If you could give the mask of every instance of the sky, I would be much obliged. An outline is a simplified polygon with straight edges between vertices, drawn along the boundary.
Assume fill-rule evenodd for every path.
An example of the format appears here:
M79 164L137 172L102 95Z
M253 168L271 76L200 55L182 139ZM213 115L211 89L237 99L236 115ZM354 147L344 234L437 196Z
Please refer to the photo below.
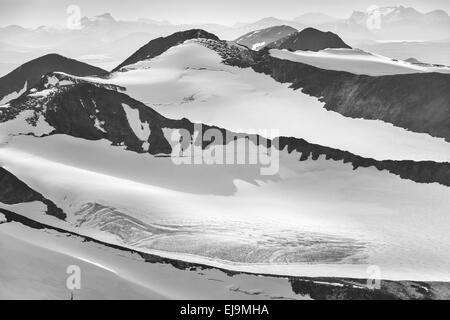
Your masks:
M0 0L0 26L4 26L14 24L26 27L37 27L43 25L65 25L68 16L67 9L71 4L79 6L82 16L92 16L110 12L114 18L121 20L135 20L139 18L145 18L157 20L167 20L174 23L215 23L229 25L239 22L251 22L266 17L272 16L284 19L291 19L304 13L311 12L321 12L339 18L346 18L355 10L363 11L371 5L384 6L395 6L402 5L406 7L412 7L425 13L440 8L450 13L450 0L348 0L344 1L336 0L223 0L120 0Z

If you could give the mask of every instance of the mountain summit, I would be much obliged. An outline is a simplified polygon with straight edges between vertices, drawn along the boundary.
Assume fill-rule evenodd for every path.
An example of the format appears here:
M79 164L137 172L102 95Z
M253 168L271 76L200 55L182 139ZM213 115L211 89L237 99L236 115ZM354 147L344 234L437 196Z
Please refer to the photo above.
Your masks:
M329 48L344 48L351 49L339 36L331 32L325 32L312 28L306 28L299 32L294 33L271 44L267 47L281 49L287 49L291 51L295 51L299 50L306 51L318 51Z
M73 59L67 58L58 54L48 54L25 63L0 79L0 99L1 103L5 103L17 97L27 89L32 87L38 83L42 76L50 72L58 71L72 74L73 75L78 76L101 75L107 73L107 71L102 69Z
M123 67L127 65L133 64L139 61L152 58L161 54L170 48L177 45L182 43L187 40L192 39L204 38L207 39L220 40L217 36L211 33L205 31L201 29L193 29L185 31L178 32L166 37L160 37L152 40L138 50L118 66L112 70L112 72L120 70Z
M298 30L290 26L284 25L279 25L281 26L276 26L258 30L250 32L236 39L235 42L239 44L244 45L253 50L258 50L269 44L286 37L294 33L298 32Z

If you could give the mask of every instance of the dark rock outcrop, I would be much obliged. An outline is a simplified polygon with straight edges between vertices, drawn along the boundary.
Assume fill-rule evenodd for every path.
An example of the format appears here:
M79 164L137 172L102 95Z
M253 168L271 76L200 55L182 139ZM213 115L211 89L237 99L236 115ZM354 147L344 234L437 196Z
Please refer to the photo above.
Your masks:
M331 159L337 161L343 161L343 163L350 163L354 170L360 168L366 168L373 167L381 171L385 170L402 178L421 183L431 183L436 182L446 186L450 186L450 163L439 163L431 161L420 161L404 160L400 161L392 160L383 160L381 161L370 158L365 158L346 151L309 143L303 139L283 137L278 138L277 148L284 149L287 147L288 152L296 151L301 153L300 161L304 161L310 158L314 160L318 159L322 155L327 159Z
M219 38L213 34L212 34L200 29L193 29L185 31L178 32L166 37L160 37L152 40L138 50L123 62L111 71L112 72L120 70L123 67L127 65L133 64L139 61L153 58L163 53L167 50L172 47L180 44L187 40L201 38L219 40Z
M140 153L161 154L168 155L173 151L163 132L162 128L179 129L185 129L190 132L192 138L195 128L193 123L186 119L176 120L167 119L149 107L120 92L101 87L88 83L77 83L59 87L55 94L48 96L46 101L40 101L26 95L11 102L10 108L5 108L0 117L0 123L24 110L31 110L44 117L46 122L55 129L49 134L64 134L89 140L107 139L114 145L123 145L129 150ZM381 161L363 157L341 150L309 143L303 139L290 137L281 137L269 142L262 137L240 133L234 134L224 129L203 125L203 133L209 128L214 128L220 130L223 137L227 137L226 144L235 138L250 138L258 144L271 144L280 149L286 149L290 152L295 151L300 153L299 160L303 161L307 159L317 160L322 154L327 159L351 164L354 169L373 167L379 170L385 170L402 178L421 183L439 183L446 186L450 186L450 163L442 163L430 161L390 160ZM150 134L145 141L138 137L131 126L130 122L123 105L137 112L141 124L149 127ZM192 142L205 148L212 142L203 140L199 135L198 140Z
M301 89L304 93L318 98L325 103L324 107L348 117L381 120L412 131L426 133L436 137L442 137L450 142L450 74L428 73L381 76L376 77L364 75L357 75L345 72L326 70L296 62L274 58L267 51L254 58L256 62L251 66L255 71L270 75L276 80L283 83L291 83L291 89Z
M0 168L0 202L6 204L11 205L15 204L32 202L37 201L44 203L47 207L47 214L51 215L63 220L66 219L66 214L51 201L45 198L44 196L32 189L19 179L8 171L1 167Z
M18 92L23 89L24 85L27 84L27 88L30 88L38 84L42 76L48 73L57 71L71 74L77 76L102 75L107 73L107 71L76 60L70 59L57 54L48 54L25 63L0 79L0 100L7 95L14 92Z
M269 47L256 52L242 47L238 49L232 48L225 42L212 41L203 43L220 54L225 64L236 66L244 68L249 67L259 73L267 74L280 83L291 83L290 88L296 90L300 89L303 93L316 97L323 102L326 109L337 112L348 117L381 120L415 132L426 133L450 141L450 74L434 73L423 73L380 76L357 75L347 72L321 69L313 66L288 60L279 59L271 56Z
M318 51L329 48L346 48L351 49L351 47L344 42L339 36L331 32L325 32L312 28L306 28L299 32L293 33L284 38L278 40L266 46L270 48L282 49L286 49L292 51L302 50L305 51Z

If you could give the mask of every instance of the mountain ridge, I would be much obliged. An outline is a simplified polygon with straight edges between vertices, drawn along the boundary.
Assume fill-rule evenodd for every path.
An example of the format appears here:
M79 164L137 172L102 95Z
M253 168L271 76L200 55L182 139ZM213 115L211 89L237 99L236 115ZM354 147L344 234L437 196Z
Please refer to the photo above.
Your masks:
M220 39L217 36L204 30L200 29L192 29L190 30L177 32L169 36L165 37L161 37L154 39L150 41L145 45L140 48L124 61L112 70L111 72L118 71L123 67L127 65L133 64L139 61L152 58L164 52L171 47L181 43L189 39L200 38L204 38L218 40Z
M302 50L303 51L318 51L323 50L329 48L342 48L351 49L351 47L344 42L338 35L334 33L329 31L325 32L309 27L295 33L293 33L272 43L267 46L268 48L285 49L292 51Z
M68 83L67 78L63 78L59 84L52 79L53 75L49 73L39 86L34 88L41 91L34 92L12 101L9 107L0 114L0 123L14 119L21 113L27 110L35 112L28 121L38 118L45 120L52 129L47 135L63 134L88 140L96 140L105 139L110 141L112 146L124 146L127 150L139 153L148 153L152 155L171 155L172 147L162 129L186 129L193 138L195 129L194 123L185 118L178 120L168 119L146 105L120 92L109 87L101 87L88 82ZM201 124L204 133L209 128L217 129L228 139L222 143L228 143L235 138L243 138L254 136L257 144L261 143L271 145L280 150L286 150L289 154L294 150L299 153L299 161L304 161L308 159L316 160L323 155L328 160L341 161L352 164L354 170L361 168L374 167L378 170L385 170L402 178L421 183L431 183L436 182L450 187L450 163L442 163L431 161L387 160L376 160L359 156L350 152L310 143L300 137L277 137L272 140L265 139L260 136L241 133L234 133L222 128ZM193 143L200 143L202 148L206 148L211 142L199 136ZM145 137L136 133L136 126L145 133L145 126L149 129ZM138 113L135 120L130 119L130 109ZM36 94L40 92L47 92L51 89L56 90L42 97Z
M34 86L40 81L41 77L50 72L59 71L66 72L78 76L100 75L108 73L106 70L72 59L54 53L45 55L27 62L12 71L0 79L0 101L5 98L9 94L14 93ZM5 103L9 101L2 101Z

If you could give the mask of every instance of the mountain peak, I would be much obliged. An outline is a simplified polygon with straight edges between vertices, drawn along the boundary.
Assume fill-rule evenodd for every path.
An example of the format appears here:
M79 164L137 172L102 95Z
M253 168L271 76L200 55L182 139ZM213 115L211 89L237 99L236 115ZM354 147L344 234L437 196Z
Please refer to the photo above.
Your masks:
M236 39L235 42L239 44L243 45L253 50L258 50L269 44L274 42L287 36L298 31L298 30L290 26L284 25L275 26L250 32Z
M302 30L302 31L294 33L269 45L269 47L273 48L282 49L287 49L291 51L295 51L299 50L306 51L318 51L329 48L345 48L350 49L351 47L346 44L339 36L331 32L324 32L310 27Z
M124 66L133 64L139 61L150 59L157 56L161 54L167 50L172 47L180 44L187 40L200 38L216 40L220 40L217 36L202 29L192 29L178 32L166 37L160 37L152 40L142 47L118 66L112 70L112 72L120 70Z
M100 75L107 73L107 71L73 59L71 59L55 53L50 53L30 61L22 65L0 79L0 101L4 103L8 102L4 98L14 92L21 92L37 84L41 79L41 77L50 72L59 71L69 73L77 76ZM7 99L10 100L15 98L19 95L15 94Z

